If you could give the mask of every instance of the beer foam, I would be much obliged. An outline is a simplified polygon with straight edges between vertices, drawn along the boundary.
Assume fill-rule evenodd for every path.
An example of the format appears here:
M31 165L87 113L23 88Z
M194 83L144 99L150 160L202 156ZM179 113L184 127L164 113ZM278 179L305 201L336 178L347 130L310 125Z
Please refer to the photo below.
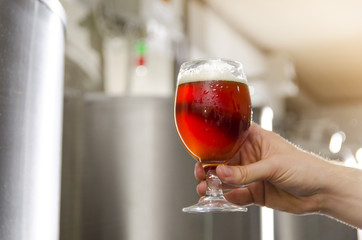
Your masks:
M197 60L189 62L184 63L181 67L180 72L178 76L178 84L200 81L206 81L217 80L232 81L239 82L247 84L247 80L245 75L242 69L242 65L239 63L226 60L218 59L213 60Z

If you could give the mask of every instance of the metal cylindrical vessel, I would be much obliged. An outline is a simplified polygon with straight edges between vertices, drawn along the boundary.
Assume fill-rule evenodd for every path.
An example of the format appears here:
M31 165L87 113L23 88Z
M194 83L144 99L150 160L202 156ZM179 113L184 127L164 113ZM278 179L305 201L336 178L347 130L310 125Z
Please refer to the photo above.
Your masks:
M2 0L0 4L0 239L13 240L58 240L59 230L61 151L63 80L65 15L63 9L57 0Z
M202 240L241 239L255 240L260 239L259 228L259 208L250 206L248 213L206 214L187 214L182 212L182 208L195 202L200 199L195 190L197 183L193 175L195 161L183 146L177 135L173 118L173 98L145 97L110 97L100 94L87 94L82 98L66 96L64 108L63 168L62 175L62 195L61 240L138 240L142 239L153 240Z

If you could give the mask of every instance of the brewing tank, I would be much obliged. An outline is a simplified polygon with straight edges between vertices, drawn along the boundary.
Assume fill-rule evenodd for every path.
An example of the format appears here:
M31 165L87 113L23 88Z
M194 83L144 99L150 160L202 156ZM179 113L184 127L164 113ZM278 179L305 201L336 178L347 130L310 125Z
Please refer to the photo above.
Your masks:
M194 240L245 239L260 240L259 207L249 207L248 213L206 214L190 214L182 212L182 208L198 201L199 197L196 192L197 183L193 174L195 161L185 149L177 135L173 118L173 98L165 97L133 97L129 96L111 97L104 94L88 94L82 97L66 96L64 107L63 170L62 177L62 201L61 240L106 240L111 239L124 240L138 240L142 239L155 240Z
M1 0L0 5L0 239L13 240L58 240L59 230L60 185L61 159L62 115L63 83L63 66L65 23L65 12L57 0Z

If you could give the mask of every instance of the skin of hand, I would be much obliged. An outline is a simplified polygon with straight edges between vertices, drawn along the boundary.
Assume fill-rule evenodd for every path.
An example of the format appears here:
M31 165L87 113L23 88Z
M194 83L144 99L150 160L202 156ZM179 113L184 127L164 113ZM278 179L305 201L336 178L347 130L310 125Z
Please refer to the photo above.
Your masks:
M238 154L225 165L219 165L215 171L223 183L225 190L229 190L225 195L227 200L236 204L243 205L255 204L272 208L278 210L296 214L320 213L333 217L357 227L362 227L362 214L355 209L362 209L362 171L332 163L315 155L302 150L275 133L265 130L256 124L252 124L247 137ZM195 178L201 181L197 187L197 192L202 196L206 193L205 173L201 164L197 163L195 167ZM243 187L240 185L248 185Z

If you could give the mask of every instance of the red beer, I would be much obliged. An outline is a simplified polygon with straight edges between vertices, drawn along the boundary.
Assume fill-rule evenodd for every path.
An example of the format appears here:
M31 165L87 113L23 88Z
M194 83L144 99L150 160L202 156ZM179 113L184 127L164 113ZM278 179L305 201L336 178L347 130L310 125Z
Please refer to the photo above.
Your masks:
M175 101L175 121L177 130L183 143L192 156L198 160L205 166L212 166L225 163L233 157L244 141L251 123L251 104L249 92L247 84L241 82L225 80L208 80L206 81L193 81L180 84L177 89Z

